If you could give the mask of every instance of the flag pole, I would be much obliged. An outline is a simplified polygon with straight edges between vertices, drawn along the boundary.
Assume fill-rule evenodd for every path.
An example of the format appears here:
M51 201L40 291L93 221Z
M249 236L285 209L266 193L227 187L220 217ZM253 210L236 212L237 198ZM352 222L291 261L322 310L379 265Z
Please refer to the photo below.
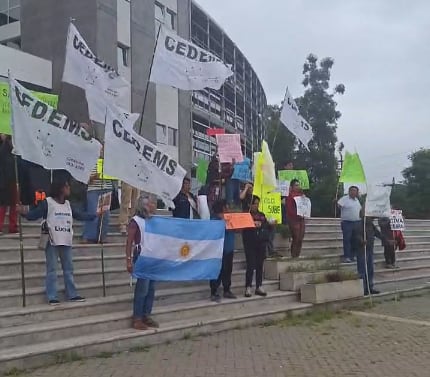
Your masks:
M366 216L364 215L363 229L364 233L364 238L362 238L366 241L364 245L365 268L366 283L369 297L370 301L370 305L373 306L373 301L372 294L370 289L369 276L367 262L367 246L366 227Z
M21 215L19 212L18 216L19 232L20 254L21 276L22 300L22 306L26 308L26 286L25 279L24 252L23 241L22 222ZM15 154L14 159L15 171L16 181L16 185L15 189L19 204L21 204L20 191L19 177L18 168L17 156Z
M150 79L154 62L155 54L158 43L159 36L161 31L162 24L160 23L155 43L152 57L151 61L151 65L150 65L148 77L146 85L142 108L141 117L139 128L139 134L140 136L142 132L143 122L143 117L145 109L147 98L150 83Z

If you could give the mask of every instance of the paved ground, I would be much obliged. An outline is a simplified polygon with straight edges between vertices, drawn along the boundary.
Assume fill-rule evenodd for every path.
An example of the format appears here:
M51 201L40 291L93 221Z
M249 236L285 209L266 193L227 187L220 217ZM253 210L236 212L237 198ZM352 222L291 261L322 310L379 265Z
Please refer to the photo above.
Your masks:
M314 315L304 319L291 319L279 324L230 331L207 337L179 341L168 345L156 346L140 352L125 353L109 358L98 358L40 369L23 376L34 377L132 377L140 376L163 377L329 377L363 377L425 377L430 375L430 295L413 298L403 299L399 302L388 302L366 311L372 315L377 312L375 317L364 317L357 315ZM412 319L407 322L399 322L378 317L382 314Z

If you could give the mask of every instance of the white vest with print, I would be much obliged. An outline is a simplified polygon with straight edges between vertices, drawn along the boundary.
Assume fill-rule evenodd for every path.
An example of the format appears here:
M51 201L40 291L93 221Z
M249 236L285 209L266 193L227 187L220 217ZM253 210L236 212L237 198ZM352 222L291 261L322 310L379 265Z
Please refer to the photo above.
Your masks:
M66 200L64 204L60 204L56 202L53 198L49 197L47 199L48 209L47 218L46 220L49 228L49 232L51 240L51 244L54 246L72 246L73 236L73 220L71 207L69 201Z
M137 216L134 216L133 219L135 221L139 228L140 234L140 242L141 250L143 250L144 241L145 227L145 219L141 217ZM135 246L137 246L136 244Z

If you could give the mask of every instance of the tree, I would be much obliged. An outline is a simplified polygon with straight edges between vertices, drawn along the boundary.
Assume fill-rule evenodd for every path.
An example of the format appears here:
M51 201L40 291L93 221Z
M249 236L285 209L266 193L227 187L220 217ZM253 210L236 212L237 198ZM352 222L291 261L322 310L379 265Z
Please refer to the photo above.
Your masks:
M403 210L406 216L412 218L428 218L430 215L430 149L421 149L409 155L409 159L411 162L411 166L405 169L402 174L405 179L402 185L394 186L391 199L393 206L397 207Z
M318 58L311 53L307 58L303 67L305 94L301 97L296 99L301 115L307 120L313 129L314 137L309 144L309 153L301 144L296 153L295 164L307 170L311 181L310 195L313 202L313 216L333 216L333 203L337 182L337 161L335 153L337 138L336 134L337 122L342 115L337 109L337 104L334 98L337 94L344 94L346 87L342 84L336 85L333 91L329 93L331 72L334 62L333 58L325 58L318 62Z

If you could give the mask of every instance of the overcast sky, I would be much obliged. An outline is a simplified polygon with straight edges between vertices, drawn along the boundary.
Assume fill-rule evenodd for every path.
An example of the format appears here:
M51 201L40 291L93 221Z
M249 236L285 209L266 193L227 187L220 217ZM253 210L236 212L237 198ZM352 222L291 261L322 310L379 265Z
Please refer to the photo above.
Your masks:
M307 55L312 52L320 58L330 56L336 61L332 71L332 84L343 83L346 87L345 95L337 99L342 116L338 125L338 138L345 143L346 149L359 152L364 164L369 181L391 181L392 177L401 178L400 171L408 165L407 154L421 147L430 147L430 1L424 0L196 0L223 28L245 55L257 73L265 89L269 104L280 104L287 84L294 97L303 95L302 77L302 66Z

